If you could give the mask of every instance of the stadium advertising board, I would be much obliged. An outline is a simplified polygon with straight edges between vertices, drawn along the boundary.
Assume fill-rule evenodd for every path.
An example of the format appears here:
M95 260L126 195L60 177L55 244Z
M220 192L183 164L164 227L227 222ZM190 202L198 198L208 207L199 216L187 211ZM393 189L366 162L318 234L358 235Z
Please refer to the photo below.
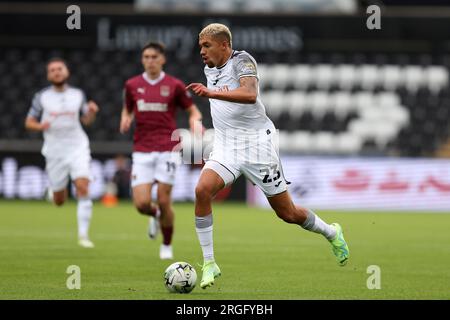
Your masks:
M289 189L293 197L294 202L300 205L318 209L416 210L450 211L450 160L425 159L349 158L327 158L282 156L283 170L287 180L291 182ZM247 199L249 204L262 207L268 207L269 205L263 194L252 185L247 184Z
M0 156L0 198L4 198L11 199L15 198L22 199L44 199L48 185L48 179L44 169L43 157L35 153L30 155L6 156ZM94 157L91 163L91 173L90 196L94 199L98 199L104 195L107 183L111 181L116 171L115 159L111 158L104 158L100 160ZM178 172L173 190L173 197L174 201L192 201L195 195L194 192L196 183L200 173L201 168L192 168L186 165L181 165Z
M45 198L48 185L48 179L45 170L45 163L43 157L37 153L33 153L19 154L16 153L0 155L0 198L11 199L36 200ZM101 198L105 193L108 188L108 183L114 180L114 177L117 171L117 158L105 155L98 154L94 154L91 164L91 173L90 194L91 198L96 200ZM174 202L194 201L195 197L195 187L200 176L201 166L197 165L194 166L183 164L179 167L172 193ZM245 180L242 178L237 180L234 185L224 189L216 196L215 201L233 200L238 201L245 201ZM156 198L157 189L153 187L153 197ZM72 185L72 194L74 194L74 190ZM125 198L131 197L129 193Z

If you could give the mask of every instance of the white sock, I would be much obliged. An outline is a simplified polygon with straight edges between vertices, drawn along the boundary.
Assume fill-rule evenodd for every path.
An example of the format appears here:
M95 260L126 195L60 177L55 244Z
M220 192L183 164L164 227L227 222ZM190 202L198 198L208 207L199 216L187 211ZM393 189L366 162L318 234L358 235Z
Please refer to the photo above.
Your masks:
M196 226L196 230L200 244L202 249L204 260L206 262L210 261L214 261L213 238L213 234L212 213L207 216L203 217L196 217L195 220Z
M77 212L78 230L78 234L79 238L88 239L88 233L90 222L92 215L92 200L85 198L80 198L79 200L78 198Z
M331 241L336 235L336 229L332 226L323 221L323 220L312 211L308 209L308 214L307 218L303 224L300 226L306 230L317 233L321 234L326 238Z

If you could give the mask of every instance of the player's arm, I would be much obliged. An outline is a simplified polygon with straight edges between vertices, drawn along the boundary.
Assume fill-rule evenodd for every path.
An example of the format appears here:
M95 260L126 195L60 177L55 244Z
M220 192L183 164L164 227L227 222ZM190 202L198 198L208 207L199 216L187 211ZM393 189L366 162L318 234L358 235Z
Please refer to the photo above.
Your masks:
M80 119L83 125L88 126L92 124L95 120L97 112L99 111L99 107L98 106L94 101L90 100L87 104L87 111Z
M47 130L50 126L50 123L46 121L41 123L35 117L31 116L27 116L26 120L25 121L25 127L27 130L34 131L43 131Z
M257 83L257 78L253 76L249 76L247 77L241 77L239 81L240 85L237 89L229 91L214 91L207 88L201 83L192 83L187 86L187 89L190 89L198 96L227 101L236 103L247 104L254 104L257 99L258 88Z
M120 128L120 132L123 134L127 132L130 128L134 118L134 115L132 111L129 111L129 108L125 105L122 110L121 115Z
M31 107L25 120L25 127L27 130L34 131L43 131L47 130L50 126L50 123L47 121L40 122L39 120L41 117L43 109L40 99L40 95L38 92L33 98Z
M204 129L204 128L202 124L202 115L200 111L195 104L193 104L185 110L188 113L189 117L189 125L191 130L195 133L203 133Z
M123 106L121 114L120 127L119 129L122 134L127 133L130 128L134 118L133 108L134 106L134 101L129 84L129 82L127 81L124 88L123 93Z

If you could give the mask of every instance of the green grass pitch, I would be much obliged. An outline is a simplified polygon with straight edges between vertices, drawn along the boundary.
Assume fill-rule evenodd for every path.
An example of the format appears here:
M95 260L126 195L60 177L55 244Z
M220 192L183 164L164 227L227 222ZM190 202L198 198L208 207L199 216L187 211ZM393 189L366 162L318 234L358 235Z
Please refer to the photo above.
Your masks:
M146 237L147 219L137 213L128 201L114 208L106 208L95 202L90 236L97 246L93 249L79 248L76 241L76 207L73 201L59 209L46 202L4 201L0 201L0 299L275 299L450 299L450 214L345 212L317 211L326 222L339 222L343 227L351 252L351 258L347 267L339 267L335 261L329 243L319 235L304 231L297 226L284 223L270 211L247 207L243 204L232 203L214 204L214 235L216 259L222 270L222 275L213 287L203 290L198 286L189 294L169 294L163 285L163 271L172 261L160 261L159 256L160 235L155 242ZM176 220L174 242L175 261L188 261L195 267L200 279L201 271L197 264L203 261L194 226L193 203L175 204ZM67 275L66 270L70 264L81 267L81 290L69 290L66 286ZM366 283L369 276L366 268L375 264L381 268L381 289L368 290Z

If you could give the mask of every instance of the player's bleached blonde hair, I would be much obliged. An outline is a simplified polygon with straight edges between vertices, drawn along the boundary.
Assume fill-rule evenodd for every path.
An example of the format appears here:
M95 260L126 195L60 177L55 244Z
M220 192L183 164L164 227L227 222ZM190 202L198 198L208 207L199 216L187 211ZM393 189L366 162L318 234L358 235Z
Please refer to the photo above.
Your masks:
M214 38L220 38L225 39L229 44L231 48L232 42L232 37L231 33L229 29L226 25L218 23L212 23L203 28L203 29L199 34L199 38L201 38L205 36L210 36Z

